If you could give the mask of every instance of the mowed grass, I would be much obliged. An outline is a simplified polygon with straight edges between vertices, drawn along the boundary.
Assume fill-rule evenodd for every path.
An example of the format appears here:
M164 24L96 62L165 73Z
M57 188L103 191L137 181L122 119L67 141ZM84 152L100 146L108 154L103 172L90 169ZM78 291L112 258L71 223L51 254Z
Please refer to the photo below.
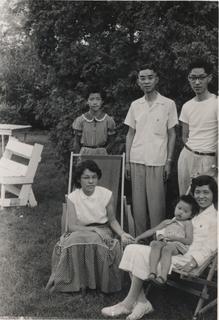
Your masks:
M38 169L34 185L34 192L39 205L34 208L19 208L5 209L0 212L0 318L4 316L13 317L20 316L44 318L91 319L102 319L100 312L102 307L116 303L126 295L130 283L127 275L124 276L124 288L120 293L107 295L96 291L90 291L84 296L79 293L70 294L58 293L49 294L44 290L50 274L51 257L53 246L60 236L62 204L67 188L67 178L55 165L55 156L46 132L30 132L27 136L27 142L31 143L35 142L42 143L44 147L41 162ZM191 319L196 299L175 289L168 287L164 289L152 288L149 294L149 299L155 308L154 312L144 317L144 319L169 320L186 320ZM216 320L216 309L207 313L205 319Z

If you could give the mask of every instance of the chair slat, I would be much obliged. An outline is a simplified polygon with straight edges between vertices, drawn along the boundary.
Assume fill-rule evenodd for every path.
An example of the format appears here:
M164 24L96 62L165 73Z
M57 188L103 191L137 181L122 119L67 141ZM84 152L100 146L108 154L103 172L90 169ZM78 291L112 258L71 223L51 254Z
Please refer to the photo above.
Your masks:
M30 159L32 154L33 148L33 146L19 141L15 138L14 137L10 137L6 147L5 150L12 153L12 154L23 157L27 159Z

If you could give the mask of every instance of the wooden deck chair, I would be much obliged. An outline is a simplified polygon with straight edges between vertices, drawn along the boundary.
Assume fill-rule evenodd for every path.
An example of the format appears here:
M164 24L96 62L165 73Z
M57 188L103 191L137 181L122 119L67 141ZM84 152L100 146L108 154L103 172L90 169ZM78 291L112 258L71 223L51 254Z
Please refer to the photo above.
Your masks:
M198 297L198 301L194 313L192 320L196 320L207 311L217 305L217 301L216 296L217 280L215 279L217 267L217 252L215 251L201 266L192 270L188 275L174 268L171 272L179 274L180 279L176 281L168 279L167 284L176 288L180 289ZM209 288L215 288L215 298L211 298L209 294Z
M170 276L169 276L166 284L173 287L198 297L197 305L196 305L192 320L198 320L203 314L217 305L217 297L216 299L217 291L217 281L216 277L217 263L217 251L215 251L201 266L194 269L189 273L187 274L177 269L173 268ZM152 284L148 284L145 290L146 297L151 289ZM212 298L212 294L209 294L209 289L214 287L215 291L215 297ZM179 275L176 277L174 276Z
M37 204L35 197L33 193L32 186L38 165L41 159L41 154L43 147L42 145L38 144L31 145L21 142L17 139L10 136L4 152L0 160L0 176L1 192L0 205L3 209L3 207L19 206L24 206L28 205L32 207L36 206ZM9 193L16 197L11 198L7 197L8 193Z
M119 155L87 155L75 154L71 151L70 160L69 176L68 185L68 195L73 189L73 181L72 177L75 164L76 164L78 159L82 160L86 160L88 159L92 160L96 162L100 168L102 172L102 176L98 183L99 185L107 188L113 192L115 210L119 210L120 212L119 214L115 213L119 221L120 220L121 227L123 228L124 222L124 215L123 217L124 207L123 201L124 193L124 188L125 158L125 154ZM63 204L63 211L61 224L61 228L62 234L67 231L68 213L67 206L67 202Z

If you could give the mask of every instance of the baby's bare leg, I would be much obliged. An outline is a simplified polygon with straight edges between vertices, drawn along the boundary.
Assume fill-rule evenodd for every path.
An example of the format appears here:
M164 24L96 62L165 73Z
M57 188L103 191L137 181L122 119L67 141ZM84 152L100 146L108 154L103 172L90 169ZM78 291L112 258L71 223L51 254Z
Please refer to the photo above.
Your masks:
M173 255L177 255L179 253L174 244L170 243L166 244L162 249L161 254L160 264L161 262L161 276L164 280L165 281L167 280L167 276L171 265L171 260Z
M149 258L150 273L158 274L157 273L157 267L160 260L162 248L166 245L164 242L160 241L157 241L155 240L150 243L151 248L150 259Z

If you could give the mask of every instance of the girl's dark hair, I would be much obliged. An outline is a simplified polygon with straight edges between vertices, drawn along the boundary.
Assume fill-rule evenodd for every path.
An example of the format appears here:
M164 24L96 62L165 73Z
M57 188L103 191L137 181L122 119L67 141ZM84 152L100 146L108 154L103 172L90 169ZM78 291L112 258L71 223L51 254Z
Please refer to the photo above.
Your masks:
M195 190L197 186L201 186L208 185L213 194L213 203L216 209L218 201L218 188L217 183L213 177L206 175L202 175L192 179L191 190L192 195L194 195Z
M90 170L92 172L96 173L99 180L101 178L102 174L101 170L96 163L92 160L84 160L80 162L79 162L75 168L74 173L73 182L74 180L74 186L77 188L81 188L81 185L80 180L83 173L86 169Z
M103 101L104 99L105 101L106 96L106 93L98 86L91 86L87 88L85 97L87 101L87 98L88 100L90 94L99 93Z
M192 217L196 215L197 213L198 215L199 210L199 206L195 199L194 200L193 196L189 195L182 195L179 200L180 202L180 200L190 205L192 210Z
M212 73L213 71L213 67L211 63L203 59L199 58L198 59L192 60L190 64L189 63L188 72L190 73L192 69L197 68L203 68L207 74L208 75Z

